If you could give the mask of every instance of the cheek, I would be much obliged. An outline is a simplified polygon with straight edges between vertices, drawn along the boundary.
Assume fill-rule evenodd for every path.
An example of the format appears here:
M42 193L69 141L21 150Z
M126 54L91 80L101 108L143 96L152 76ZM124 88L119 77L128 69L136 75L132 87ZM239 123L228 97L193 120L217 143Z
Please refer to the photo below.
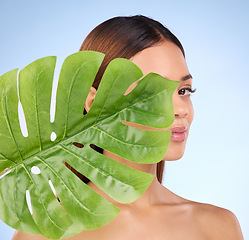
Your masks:
M172 161L180 159L183 155L185 150L186 142L187 141L181 142L174 142L170 141L167 152L163 159L161 160L168 161ZM191 99L189 97L189 100L184 103L186 104L185 107L187 108L188 112L185 119L188 123L188 128L190 128L194 115L194 111ZM188 133L189 135L189 131L188 129Z
M188 117L189 126L191 124L194 117L194 110L193 105L191 100L190 98L187 104L188 110L188 114L187 119Z

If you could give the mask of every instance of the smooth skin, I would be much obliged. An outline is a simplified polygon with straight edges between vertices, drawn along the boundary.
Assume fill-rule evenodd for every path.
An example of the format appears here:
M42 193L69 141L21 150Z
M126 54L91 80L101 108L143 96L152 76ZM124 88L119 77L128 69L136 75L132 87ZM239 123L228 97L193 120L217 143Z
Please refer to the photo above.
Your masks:
M69 240L157 240L243 240L241 229L238 221L235 215L228 210L208 204L199 203L188 200L176 195L160 184L155 176L151 185L141 197L132 203L128 204L121 204L114 201L98 188L91 181L88 185L122 210L120 213L113 221L102 227L91 231L84 231L74 236L66 239ZM174 127L183 126L187 127L187 137L194 115L193 108L189 91L185 88L192 88L192 79L190 74L184 57L181 51L174 43L168 41L165 41L155 46L145 49L130 59L133 62L142 70L144 75L150 72L157 73L169 79L179 81L181 81L173 95L173 102L175 119L169 130ZM179 142L171 140L166 154L163 159L165 161L171 161L180 159L184 153L187 138ZM110 152L104 150L103 154L133 168L156 175L156 164L139 164L130 162ZM39 235L32 235L23 233L16 231L12 240L44 240L45 238ZM86 111L89 111L97 91L92 87L85 104ZM137 82L128 87L127 94L136 86ZM127 125L138 127L136 124L126 123ZM139 128L148 129L148 127L141 127Z

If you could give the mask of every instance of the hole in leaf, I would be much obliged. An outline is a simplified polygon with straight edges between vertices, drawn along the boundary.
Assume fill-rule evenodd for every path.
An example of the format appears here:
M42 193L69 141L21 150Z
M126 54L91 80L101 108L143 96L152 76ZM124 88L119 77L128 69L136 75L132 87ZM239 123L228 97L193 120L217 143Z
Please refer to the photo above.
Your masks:
M64 210L65 210L61 203L61 202L58 196L57 195L56 191L51 180L48 181L48 182L53 193L60 204Z
M57 197L56 191L53 185L51 180L48 181L49 184L51 189L56 197Z
M94 144L90 144L90 147L95 150L95 145Z
M52 92L51 97L50 112L50 122L53 123L55 118L56 104L56 98L58 83L59 78L58 77L53 79Z
M28 137L28 131L25 117L22 105L20 101L18 103L18 110L19 122L22 134L24 137Z
M88 183L90 180L89 179L79 172L69 164L67 162L63 161L63 164L71 171L81 180L85 183Z
M52 132L50 137L51 141L55 141L57 137L56 133L54 132Z
M94 150L102 154L103 154L103 149L97 146L97 145L92 144L88 145Z
M86 109L84 107L83 115L86 115L87 113Z
M42 171L38 168L40 167L34 166L31 168L31 172L36 175L40 174L41 172Z
M95 99L95 98L97 91L98 88L97 88L93 86L90 89L86 99L84 105L83 115L87 115L87 114L90 110L92 106ZM99 72L98 71L97 76L101 73ZM88 109L88 110L85 108L86 106ZM97 78L96 76L95 80ZM90 101L91 103L88 102Z
M31 202L31 198L29 190L26 190L26 200L28 207L29 211L31 214L32 216L33 212Z
M84 146L84 145L78 142L73 142L73 145L79 148L83 148Z
M123 160L125 164L126 161L127 165L130 165L131 161L128 160L124 158L119 155L116 154L112 152L107 150L106 148L105 151L108 152L109 152L108 157L108 158L112 159L116 161L118 156L119 159L121 157L122 158L122 162ZM90 147L97 152L103 154L103 150L105 149L103 149L96 145L92 144L90 144ZM143 166L142 165L146 166L148 164L139 163L139 165Z
M1 179L7 175L12 171L7 168L3 171L5 172L0 176L0 180Z
M156 128L147 126L132 122L130 122L122 120L122 123L125 125L139 129L149 131L157 131L166 130L166 127L165 129L163 128Z
M131 91L132 92L137 85L138 83L143 77L141 78L140 79L133 83L129 86L124 94L124 96L128 95Z

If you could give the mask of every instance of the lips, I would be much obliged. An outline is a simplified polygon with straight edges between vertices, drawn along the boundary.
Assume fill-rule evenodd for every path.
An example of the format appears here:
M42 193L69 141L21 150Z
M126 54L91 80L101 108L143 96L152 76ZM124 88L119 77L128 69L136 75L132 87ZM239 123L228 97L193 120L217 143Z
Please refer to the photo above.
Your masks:
M181 127L175 127L170 129L172 132L171 137L171 141L177 142L181 142L186 140L187 136L186 131L187 131L187 127L183 126L179 126Z

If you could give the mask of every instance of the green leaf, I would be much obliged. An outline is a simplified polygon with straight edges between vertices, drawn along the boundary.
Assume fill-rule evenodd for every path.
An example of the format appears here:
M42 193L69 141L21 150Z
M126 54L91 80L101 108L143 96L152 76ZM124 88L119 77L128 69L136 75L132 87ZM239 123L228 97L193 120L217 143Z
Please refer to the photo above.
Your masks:
M87 114L83 116L84 104L93 82L104 57L102 53L90 51L84 51L70 55L65 61L61 70L57 91L55 121L50 123L50 108L52 88L56 57L46 57L33 62L18 73L17 70L13 70L0 77L0 218L11 227L24 232L43 235L48 238L61 239L78 233L84 229L89 230L103 226L117 216L119 209L99 195L67 168L64 163L68 163L79 172L88 178L113 199L122 203L128 203L134 201L148 188L154 177L150 174L138 171L115 161L99 153L90 147L91 143L131 161L139 163L155 163L160 161L166 153L170 138L170 131L147 131L124 125L122 121L132 122L151 127L160 128L166 128L172 124L174 117L172 101L172 95L178 83L164 78L157 74L151 73L144 77L129 94L124 95L129 86L142 77L142 72L135 64L125 59L116 59L111 62L106 70L102 79L92 106ZM28 136L23 135L19 124L18 107L21 103L23 108L28 132ZM27 200L30 193L32 215L29 209ZM61 203L57 199L53 191L53 186ZM19 80L19 89L17 89L17 75ZM51 140L51 136L56 134L56 139ZM84 144L77 147L75 143ZM39 172L33 172L35 167ZM20 102L18 98L19 91Z

